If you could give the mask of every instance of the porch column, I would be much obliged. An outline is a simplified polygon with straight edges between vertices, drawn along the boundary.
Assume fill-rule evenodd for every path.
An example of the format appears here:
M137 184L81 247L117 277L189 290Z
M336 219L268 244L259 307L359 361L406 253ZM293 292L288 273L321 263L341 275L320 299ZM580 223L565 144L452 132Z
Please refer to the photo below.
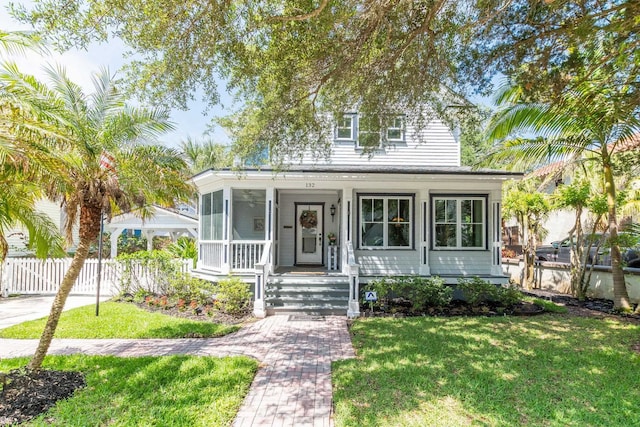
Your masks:
M339 206L340 218L340 230L339 234L340 250L340 263L342 274L349 274L348 259L348 252L347 241L355 242L353 226L354 222L353 214L358 211L354 208L353 193L353 187L345 187L342 191L341 205Z
M504 274L502 266L502 233L501 194L497 192L492 192L491 197L491 204L490 219L491 229L489 230L492 242L491 241L492 259L491 274L499 276Z
M276 247L274 243L276 230L275 231L276 217L276 198L275 196L276 192L274 187L267 187L266 190L265 216L266 220L265 227L265 240L273 243L270 246L270 259L272 268L275 268L275 260L277 259L275 255Z
M416 212L419 220L418 225L416 228L418 234L417 238L419 243L419 250L420 266L419 271L421 276L430 276L429 252L430 226L429 195L428 190L424 190L419 193L417 200Z
M147 240L147 251L152 251L153 249L153 241L154 231L152 230L145 230L144 233L145 237Z
M231 189L227 184L223 188L223 256L221 270L221 274L229 274L231 270L231 238L232 234L231 215Z
M121 234L124 230L124 228L119 228L111 230L110 241L111 245L110 252L110 258L114 260L117 256L118 246L118 239Z

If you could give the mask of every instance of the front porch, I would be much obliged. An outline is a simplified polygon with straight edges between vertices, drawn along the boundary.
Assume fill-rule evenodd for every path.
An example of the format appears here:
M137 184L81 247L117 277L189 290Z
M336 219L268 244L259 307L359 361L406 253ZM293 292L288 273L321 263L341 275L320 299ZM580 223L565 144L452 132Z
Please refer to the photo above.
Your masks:
M340 311L352 317L359 316L359 285L377 277L409 275L444 277L447 283L455 284L458 277L478 276L495 282L505 282L501 267L500 182L489 181L482 189L468 191L470 183L477 184L477 176L452 179L443 184L440 175L418 174L409 178L403 175L383 175L351 172L310 171L277 173L256 171L240 176L225 171L202 178L199 251L199 258L194 274L212 281L222 280L233 273L254 286L256 316L264 316L276 310L297 305L321 309L320 301L335 298ZM319 295L311 285L320 281L332 286L325 295ZM327 295L337 287L344 290L344 294Z

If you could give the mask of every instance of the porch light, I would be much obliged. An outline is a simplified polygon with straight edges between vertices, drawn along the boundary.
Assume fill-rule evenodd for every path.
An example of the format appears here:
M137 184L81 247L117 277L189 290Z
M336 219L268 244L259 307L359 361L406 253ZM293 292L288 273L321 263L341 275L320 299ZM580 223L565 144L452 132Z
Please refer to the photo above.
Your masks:
M336 214L336 208L334 204L333 203L330 207L330 213L332 218L332 222L334 222L335 212Z

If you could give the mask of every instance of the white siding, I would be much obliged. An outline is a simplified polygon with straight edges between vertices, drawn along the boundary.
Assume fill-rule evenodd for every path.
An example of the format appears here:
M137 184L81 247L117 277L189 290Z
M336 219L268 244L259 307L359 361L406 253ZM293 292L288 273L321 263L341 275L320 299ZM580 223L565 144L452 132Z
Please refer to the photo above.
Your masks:
M28 234L26 229L19 227L18 227L4 231L9 245L9 252L8 256L23 256L31 253L26 250L25 244L28 240ZM56 226L61 230L61 209L59 204L48 200L43 199L36 203L36 210L47 215Z
M395 142L377 151L371 155L356 147L356 141L334 141L332 149L332 153L330 159L314 159L310 156L305 156L301 162L295 161L291 163L322 165L328 164L335 165L367 165L396 166L405 165L431 167L454 167L460 165L460 150L459 145L449 128L439 120L434 120L419 131L407 125L405 136L405 142L401 143Z
M455 251L429 251L429 262L432 275L487 275L491 274L491 266L492 260L490 251L464 251L459 250Z
M414 250L403 250L399 251L383 250L356 250L355 253L357 261L360 266L360 274L364 276L393 275L406 275L419 274L419 269L420 261L418 251Z

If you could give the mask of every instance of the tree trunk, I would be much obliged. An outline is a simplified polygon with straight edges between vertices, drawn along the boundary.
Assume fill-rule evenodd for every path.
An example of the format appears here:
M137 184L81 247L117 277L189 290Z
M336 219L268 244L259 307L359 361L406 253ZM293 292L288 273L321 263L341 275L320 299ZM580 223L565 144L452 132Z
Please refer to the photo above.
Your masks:
M95 241L100 231L100 222L102 214L101 205L93 198L85 196L85 203L80 207L79 243L69 269L65 275L53 302L49 316L35 353L27 366L28 369L36 370L40 369L51 343L67 298L78 277L88 255L91 243Z
M67 298L78 277L88 255L91 241L86 241L80 240L77 250L73 258L69 269L65 275L53 302L49 316L36 350L27 367L28 369L35 370L40 369L51 343Z
M618 238L618 228L616 212L616 194L613 173L611 167L610 161L604 161L604 168L605 189L607 196L609 223L609 229L611 245L611 263L613 283L614 304L614 308L623 311L630 311L631 307L625 282L624 273L622 267L622 258Z

